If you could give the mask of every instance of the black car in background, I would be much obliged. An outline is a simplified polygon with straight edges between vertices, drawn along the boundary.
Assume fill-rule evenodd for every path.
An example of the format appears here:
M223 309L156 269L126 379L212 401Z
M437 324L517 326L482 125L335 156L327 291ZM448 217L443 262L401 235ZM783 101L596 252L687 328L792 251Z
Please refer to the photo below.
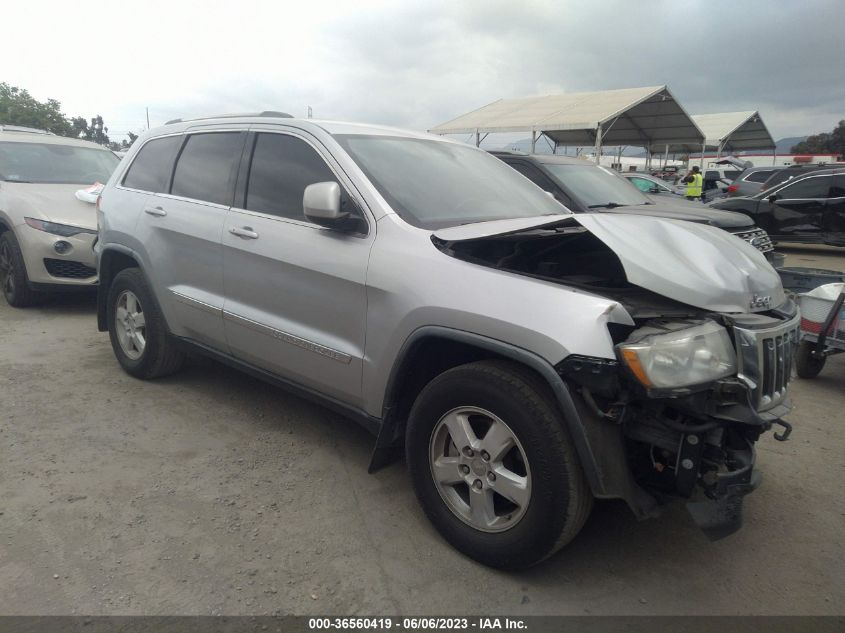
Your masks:
M772 173L762 184L759 191L764 191L772 189L782 183L815 171L826 170L837 167L837 165L807 164L803 165L799 164L797 165L791 165L778 170ZM749 192L747 195L753 195Z
M773 240L845 246L845 167L809 170L802 176L793 178L750 197L728 198L712 204L710 208L740 212L750 216L760 228L765 229Z
M651 216L709 224L727 231L750 243L772 260L774 254L771 240L747 215L717 211L698 202L690 202L680 196L647 196L634 185L613 171L587 160L555 155L535 155L509 151L491 151L491 153L549 193L573 212L616 213Z

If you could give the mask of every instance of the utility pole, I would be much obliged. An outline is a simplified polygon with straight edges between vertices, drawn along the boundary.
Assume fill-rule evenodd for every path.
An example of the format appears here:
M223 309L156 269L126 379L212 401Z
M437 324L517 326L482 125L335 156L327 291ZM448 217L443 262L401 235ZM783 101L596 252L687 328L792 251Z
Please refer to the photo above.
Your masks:
M147 130L151 129L150 128L149 115L149 108L147 107L145 108L146 112L146 120Z
M313 114L312 108L311 106L307 106L307 117L308 119L312 118Z

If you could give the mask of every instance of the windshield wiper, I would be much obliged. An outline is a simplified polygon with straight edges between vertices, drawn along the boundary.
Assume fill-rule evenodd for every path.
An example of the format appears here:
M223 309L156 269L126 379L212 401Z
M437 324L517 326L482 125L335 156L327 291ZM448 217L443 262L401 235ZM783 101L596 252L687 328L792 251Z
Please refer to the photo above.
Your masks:
M624 206L628 206L621 203L613 202L608 202L603 204L599 204L589 205L588 208L606 208L611 209Z

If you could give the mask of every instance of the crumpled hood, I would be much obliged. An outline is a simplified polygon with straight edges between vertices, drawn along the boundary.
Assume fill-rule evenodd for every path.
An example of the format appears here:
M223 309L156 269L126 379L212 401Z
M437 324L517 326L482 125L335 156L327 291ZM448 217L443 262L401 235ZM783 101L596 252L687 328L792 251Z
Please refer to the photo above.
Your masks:
M489 238L534 229L552 229L581 225L612 250L619 259L630 283L685 304L707 310L726 313L746 313L776 307L785 302L785 296L779 276L758 250L742 240L720 229L703 224L636 215L583 213L569 216L561 215L478 223L444 229L434 233L434 237L447 242Z
M78 200L75 195L76 191L87 186L78 184L50 184L1 182L0 192L6 212L16 222L22 223L24 217L31 217L93 230L97 230L96 205Z
M744 313L776 307L785 302L785 296L779 275L756 248L723 230L702 224L651 217L583 215L576 216L577 221L610 248L619 257L629 282L685 304L717 312ZM766 297L770 299L767 306L756 308L751 306Z

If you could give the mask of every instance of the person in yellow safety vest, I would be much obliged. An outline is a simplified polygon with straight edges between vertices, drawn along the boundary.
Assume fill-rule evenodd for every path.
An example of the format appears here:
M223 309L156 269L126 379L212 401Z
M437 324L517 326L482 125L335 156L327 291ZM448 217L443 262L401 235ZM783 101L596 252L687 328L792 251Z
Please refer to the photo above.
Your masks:
M703 187L703 177L698 166L693 166L691 172L681 181L687 184L685 194L687 199L690 200L702 199Z

